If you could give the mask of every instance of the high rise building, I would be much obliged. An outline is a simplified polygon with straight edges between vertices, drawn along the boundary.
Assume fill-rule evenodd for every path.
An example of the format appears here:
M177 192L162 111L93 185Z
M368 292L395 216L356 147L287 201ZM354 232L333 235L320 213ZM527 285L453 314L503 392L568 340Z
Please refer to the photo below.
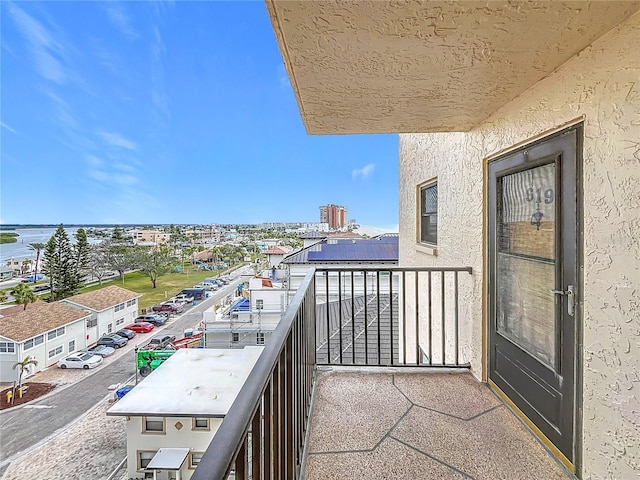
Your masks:
M331 204L327 204L329 205L319 207L320 209L320 223L327 223L330 229L338 229L344 227L347 223L347 207Z

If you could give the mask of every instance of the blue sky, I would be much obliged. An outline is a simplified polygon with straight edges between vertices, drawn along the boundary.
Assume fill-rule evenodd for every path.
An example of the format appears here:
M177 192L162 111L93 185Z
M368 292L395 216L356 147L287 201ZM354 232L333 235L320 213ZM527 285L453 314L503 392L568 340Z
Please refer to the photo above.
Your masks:
M365 225L390 226L398 223L398 135L307 136L263 2L1 2L1 118L0 223L239 223L319 221L319 206L330 203L348 206L349 217Z

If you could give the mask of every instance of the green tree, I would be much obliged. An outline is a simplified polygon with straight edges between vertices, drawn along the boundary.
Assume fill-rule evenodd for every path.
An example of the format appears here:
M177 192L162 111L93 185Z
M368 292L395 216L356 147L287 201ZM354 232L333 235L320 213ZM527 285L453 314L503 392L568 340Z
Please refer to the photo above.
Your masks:
M120 243L125 243L126 241L124 229L119 226L116 225L113 230L112 232L111 239L113 242Z
M136 247L136 256L138 269L149 277L155 290L156 284L158 277L166 274L175 268L176 263L176 259L172 254L171 248L167 245L162 244L152 249L147 249L140 247Z
M49 278L51 290L50 301L59 300L75 294L79 286L76 275L76 271L74 249L66 232L62 224L57 229L45 246L44 255L44 263L43 270Z
M33 283L36 283L38 280L38 267L40 264L40 253L46 246L46 244L39 242L34 242L29 244L29 249L33 250L36 254L36 262L35 267L33 271Z
M0 293L0 303L3 303L7 301L8 297L6 290L1 290Z
M127 270L131 270L137 268L136 263L136 247L135 247L110 240L104 242L101 246L105 261L105 265L109 268L118 272L123 283L124 283L124 275Z
M18 389L22 387L22 382L23 378L26 368L30 365L37 365L38 361L33 357L27 356L22 361L14 363L11 369L19 369L19 374ZM13 401L13 396L12 399Z
M27 305L36 301L37 297L33 291L26 285L21 283L17 285L12 289L10 293L14 298L16 304L24 306L23 310L26 310Z
M105 246L101 244L90 246L89 259L89 264L88 269L92 276L98 279L100 285L109 268L108 263L107 256L105 252Z
M82 286L90 269L90 263L91 245L89 244L86 232L83 228L79 228L75 234L76 243L73 247L75 271L74 277L73 279L75 283L75 288L78 289Z

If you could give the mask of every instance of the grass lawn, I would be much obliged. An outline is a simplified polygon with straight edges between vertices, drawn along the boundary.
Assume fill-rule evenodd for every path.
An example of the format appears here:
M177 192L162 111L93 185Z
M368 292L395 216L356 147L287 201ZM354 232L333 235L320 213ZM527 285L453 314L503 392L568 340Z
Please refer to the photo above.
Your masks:
M133 272L125 274L124 284L119 278L103 281L102 285L97 284L82 288L79 293L84 293L96 290L111 285L117 285L132 291L143 294L139 301L139 307L142 310L149 306L159 303L179 293L182 289L191 287L208 277L213 277L226 274L228 270L218 270L216 271L191 271L188 273L173 273L159 277L157 281L157 287L153 290L153 285L148 277L140 272Z

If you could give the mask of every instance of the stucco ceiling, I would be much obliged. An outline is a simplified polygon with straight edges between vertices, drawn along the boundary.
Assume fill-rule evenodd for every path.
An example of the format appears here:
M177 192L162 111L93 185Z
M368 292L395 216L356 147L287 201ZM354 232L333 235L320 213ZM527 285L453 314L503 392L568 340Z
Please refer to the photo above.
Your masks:
M312 134L468 131L498 109L547 75L640 8L640 2L596 1L482 1L322 1L265 0L273 26L307 131Z

